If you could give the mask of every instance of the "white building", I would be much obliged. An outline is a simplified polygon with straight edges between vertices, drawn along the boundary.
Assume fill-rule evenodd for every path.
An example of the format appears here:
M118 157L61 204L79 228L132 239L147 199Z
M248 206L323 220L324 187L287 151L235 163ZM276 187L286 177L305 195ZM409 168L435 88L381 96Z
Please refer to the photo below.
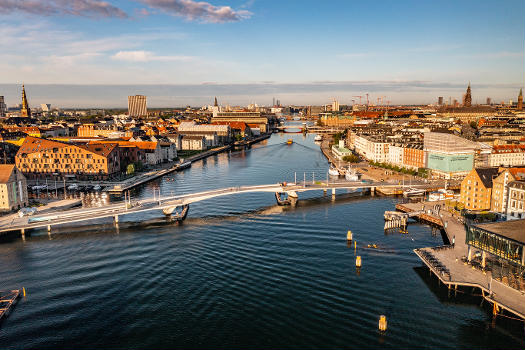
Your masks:
M352 155L352 152L348 149L345 147L344 140L340 140L339 143L339 145L333 145L332 148L332 152L334 156L340 160L343 160L344 157Z
M388 148L388 157L387 162L393 165L399 166L402 167L403 165L403 161L404 147L400 145L394 145L390 144Z
M492 152L489 156L489 164L491 167L498 166L504 166L508 167L525 165L525 145L500 145L494 146Z
M183 136L182 139L182 150L205 150L206 148L206 141L204 137L205 136Z
M507 219L525 219L525 181L511 181L508 186L507 213Z
M354 146L357 153L361 155L368 160L371 161L383 163L388 161L389 147L389 143L381 139L376 139L371 136L357 135L354 140Z

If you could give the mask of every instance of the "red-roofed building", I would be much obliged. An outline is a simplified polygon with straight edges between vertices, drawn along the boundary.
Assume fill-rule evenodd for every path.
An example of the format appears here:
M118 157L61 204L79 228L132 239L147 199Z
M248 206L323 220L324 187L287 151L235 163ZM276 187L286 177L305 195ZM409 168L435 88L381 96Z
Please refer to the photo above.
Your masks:
M518 166L525 165L525 145L521 144L517 144L515 145L501 145L493 146L492 152L489 156L489 166Z
M22 173L17 168L14 164L2 164L0 167L0 210L5 211L9 211L18 209L22 207L27 206L28 202L27 186L26 179Z

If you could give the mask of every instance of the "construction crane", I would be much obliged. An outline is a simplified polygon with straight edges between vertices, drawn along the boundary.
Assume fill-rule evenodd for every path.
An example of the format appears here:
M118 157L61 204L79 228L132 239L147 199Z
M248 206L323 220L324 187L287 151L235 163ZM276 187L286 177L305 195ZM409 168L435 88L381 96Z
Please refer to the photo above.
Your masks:
M361 99L365 96L351 96L354 97L358 97L359 99L359 103L361 106Z

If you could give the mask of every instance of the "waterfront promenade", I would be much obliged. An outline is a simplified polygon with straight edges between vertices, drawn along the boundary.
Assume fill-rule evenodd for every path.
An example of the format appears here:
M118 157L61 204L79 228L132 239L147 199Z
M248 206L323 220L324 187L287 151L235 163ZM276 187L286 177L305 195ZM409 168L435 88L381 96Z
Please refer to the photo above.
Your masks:
M452 290L456 290L461 287L466 288L478 288L485 300L499 307L520 318L525 319L525 292L511 287L493 278L492 273L489 269L482 269L478 263L467 263L468 248L466 241L466 229L461 217L454 215L445 209L445 201L439 202L410 203L396 206L396 208L407 208L402 211L416 211L423 210L427 216L433 218L444 231L445 235L444 240L455 244L448 244L444 246L420 248L413 250L423 262L442 283ZM442 208L437 212L436 205Z

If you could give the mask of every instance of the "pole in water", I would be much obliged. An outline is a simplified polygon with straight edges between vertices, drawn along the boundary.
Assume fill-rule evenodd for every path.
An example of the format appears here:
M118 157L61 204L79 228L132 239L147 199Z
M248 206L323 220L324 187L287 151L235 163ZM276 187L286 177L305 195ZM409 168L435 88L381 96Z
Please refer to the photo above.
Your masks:
M23 297L26 297L26 291L24 286L22 290L23 294Z
M379 329L381 332L385 332L387 329L387 320L385 315L380 315L379 322Z

